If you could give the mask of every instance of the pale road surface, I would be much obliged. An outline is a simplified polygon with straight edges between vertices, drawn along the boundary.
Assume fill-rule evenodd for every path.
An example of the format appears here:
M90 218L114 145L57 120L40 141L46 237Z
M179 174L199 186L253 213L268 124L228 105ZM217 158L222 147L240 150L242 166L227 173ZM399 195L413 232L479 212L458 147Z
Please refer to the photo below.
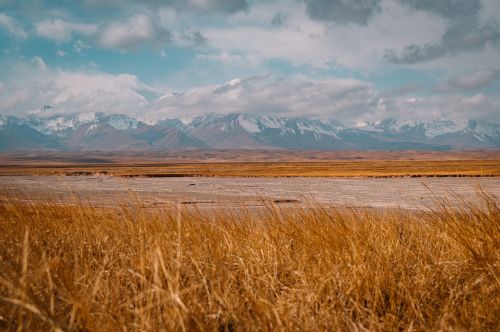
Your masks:
M228 207L247 206L261 206L266 202L275 202L284 206L291 206L304 203L321 203L339 206L366 207L380 208L391 207L410 209L430 208L439 201L445 199L455 206L462 205L461 199L474 202L479 200L478 192L479 188L500 198L500 178L233 178L190 177L172 178L123 178L107 176L83 176L79 177L57 176L1 176L0 181L0 195L15 194L28 201L43 202L48 198L67 203L78 201L94 205L107 206L122 204L135 204L151 207L181 203L187 205L195 204L203 208L222 206Z

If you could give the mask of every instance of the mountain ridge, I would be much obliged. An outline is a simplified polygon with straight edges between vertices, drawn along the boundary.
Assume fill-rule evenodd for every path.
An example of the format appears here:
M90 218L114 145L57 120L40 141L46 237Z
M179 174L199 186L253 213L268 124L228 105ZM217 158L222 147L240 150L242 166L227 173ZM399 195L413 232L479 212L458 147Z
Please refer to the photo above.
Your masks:
M0 115L0 151L33 150L49 150L80 151L100 150L105 151L143 150L160 151L202 149L273 149L296 150L399 150L406 149L439 150L480 149L500 148L500 123L484 121L475 121L386 119L372 122L359 122L351 126L346 125L334 119L313 119L306 117L292 117L260 116L243 113L218 114L214 113L186 118L172 118L149 122L122 114L108 114L92 112L41 117L31 116L24 118Z

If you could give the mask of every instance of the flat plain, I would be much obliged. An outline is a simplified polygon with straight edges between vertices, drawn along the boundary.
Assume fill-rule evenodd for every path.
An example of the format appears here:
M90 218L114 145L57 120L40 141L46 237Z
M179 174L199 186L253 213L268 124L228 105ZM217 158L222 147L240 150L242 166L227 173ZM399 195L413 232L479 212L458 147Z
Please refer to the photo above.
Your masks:
M480 202L482 190L500 198L500 177L473 178L469 177L370 178L266 177L129 177L103 176L30 176L6 176L0 177L1 188L0 199L8 200L12 196L16 195L26 201L41 203L47 202L48 192L52 200L67 204L77 201L85 205L115 207L121 204L132 204L138 208L158 208L172 206L179 204L207 209L238 208L256 208L272 203L289 208L299 205L321 204L329 207L384 208L396 208L418 210L429 209L444 202L453 207L460 206L464 200L471 202Z
M66 203L76 196L83 202L108 206L114 202L129 200L132 196L145 206L170 205L179 203L201 207L224 207L261 206L269 201L284 205L320 203L321 204L377 208L392 207L420 209L447 199L453 205L459 204L461 198L475 199L481 190L500 196L500 153L493 151L450 153L418 152L410 151L397 153L366 152L333 152L233 151L232 155L227 151L189 151L185 152L157 154L113 154L91 153L55 154L48 153L3 155L4 165L0 167L0 180L5 198L14 193L26 196L28 200L43 201L47 192Z
M166 152L162 153L109 153L97 152L75 153L55 153L49 152L0 154L0 175L106 175L136 177L180 177L184 176L247 177L421 177L433 176L450 177L470 176L475 177L500 176L500 151L436 152L403 151L399 152L359 152L355 151L337 152L311 151L201 151Z
M3 155L0 174L0 330L106 331L183 330L214 331L263 330L430 331L497 331L500 325L500 203L500 154L491 151L450 154L418 153L350 153L346 154L290 152L290 162L283 152L272 152L264 161L262 153L235 154L233 160L228 152L192 152L157 155L105 155L101 153L56 155L51 153Z

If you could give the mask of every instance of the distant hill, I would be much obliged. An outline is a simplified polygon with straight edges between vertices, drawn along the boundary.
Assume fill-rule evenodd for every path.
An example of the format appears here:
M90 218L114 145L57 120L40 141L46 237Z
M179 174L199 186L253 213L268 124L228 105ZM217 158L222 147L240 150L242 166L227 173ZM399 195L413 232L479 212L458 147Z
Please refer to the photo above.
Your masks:
M390 119L374 122L364 122L351 126L347 126L338 121L312 119L304 117L286 117L258 116L237 113L229 114L212 114L184 119L165 119L151 123L123 115L108 115L97 113L83 113L79 114L22 118L7 116L0 116L0 151L20 151L24 150L105 151L160 151L206 149L238 149L331 150L455 150L500 148L500 123L470 120L466 121L440 120L431 121Z

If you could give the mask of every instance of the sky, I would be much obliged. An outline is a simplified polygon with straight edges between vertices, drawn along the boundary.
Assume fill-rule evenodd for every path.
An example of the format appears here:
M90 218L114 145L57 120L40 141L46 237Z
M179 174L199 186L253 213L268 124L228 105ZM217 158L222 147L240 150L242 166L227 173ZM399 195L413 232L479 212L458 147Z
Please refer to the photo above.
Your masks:
M125 114L144 119L161 119L215 113L243 112L258 115L301 116L349 121L374 121L387 118L416 119L488 120L500 122L500 1L496 0L135 0L0 0L0 114L19 116L96 112Z

